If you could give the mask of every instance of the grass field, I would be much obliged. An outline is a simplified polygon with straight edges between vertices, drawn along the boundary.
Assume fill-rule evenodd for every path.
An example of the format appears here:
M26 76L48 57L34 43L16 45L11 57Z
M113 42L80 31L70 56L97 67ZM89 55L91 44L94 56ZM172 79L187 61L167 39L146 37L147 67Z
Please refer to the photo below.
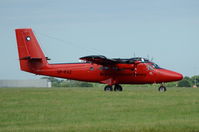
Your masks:
M40 131L45 132L50 131L87 132L199 132L199 89L187 88L169 88L167 92L163 93L159 93L155 87L147 88L138 88L127 88L122 92L104 92L102 88L26 88L0 88L0 131L4 132L8 131L21 132L25 131L30 132Z

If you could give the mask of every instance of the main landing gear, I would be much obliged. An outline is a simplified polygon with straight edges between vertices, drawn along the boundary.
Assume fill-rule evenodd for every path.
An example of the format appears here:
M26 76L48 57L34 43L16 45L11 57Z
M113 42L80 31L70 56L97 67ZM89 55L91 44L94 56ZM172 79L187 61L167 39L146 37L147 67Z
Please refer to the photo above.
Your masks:
M158 90L161 92L166 92L167 90L165 86L161 85Z
M114 91L123 91L123 89L121 85L117 84L115 85L114 86ZM107 85L104 87L104 91L113 91L113 86L109 85Z

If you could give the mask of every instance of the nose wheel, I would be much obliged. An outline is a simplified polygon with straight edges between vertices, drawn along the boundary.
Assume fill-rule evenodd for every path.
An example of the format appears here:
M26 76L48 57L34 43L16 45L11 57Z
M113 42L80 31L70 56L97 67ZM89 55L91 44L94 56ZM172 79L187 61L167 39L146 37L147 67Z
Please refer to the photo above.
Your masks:
M114 91L123 91L123 89L121 85L117 84L115 85L114 86ZM113 91L113 87L111 85L107 85L104 87L104 91Z
M160 91L158 92L166 92L167 90L165 86L161 85L158 90Z

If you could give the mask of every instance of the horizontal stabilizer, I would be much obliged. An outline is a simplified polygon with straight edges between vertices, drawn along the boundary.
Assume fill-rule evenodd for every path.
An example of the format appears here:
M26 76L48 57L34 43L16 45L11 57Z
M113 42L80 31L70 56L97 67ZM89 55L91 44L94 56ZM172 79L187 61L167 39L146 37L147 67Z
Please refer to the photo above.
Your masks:
M20 58L20 60L42 60L42 58L33 58L29 56L25 57Z
M28 56L27 57L23 57L19 59L21 60L42 60L42 58L35 58ZM50 58L46 57L46 60L52 60Z

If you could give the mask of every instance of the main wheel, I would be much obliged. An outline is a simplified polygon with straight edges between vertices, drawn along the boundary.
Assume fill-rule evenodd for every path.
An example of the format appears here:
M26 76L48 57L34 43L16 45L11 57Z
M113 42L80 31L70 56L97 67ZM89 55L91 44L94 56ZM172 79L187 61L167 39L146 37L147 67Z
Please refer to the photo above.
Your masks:
M112 86L108 85L104 87L104 91L112 91L113 90Z
M167 90L165 86L160 86L158 90L161 92L166 92Z
M114 88L114 91L123 91L123 88L120 86L122 85L116 84Z

